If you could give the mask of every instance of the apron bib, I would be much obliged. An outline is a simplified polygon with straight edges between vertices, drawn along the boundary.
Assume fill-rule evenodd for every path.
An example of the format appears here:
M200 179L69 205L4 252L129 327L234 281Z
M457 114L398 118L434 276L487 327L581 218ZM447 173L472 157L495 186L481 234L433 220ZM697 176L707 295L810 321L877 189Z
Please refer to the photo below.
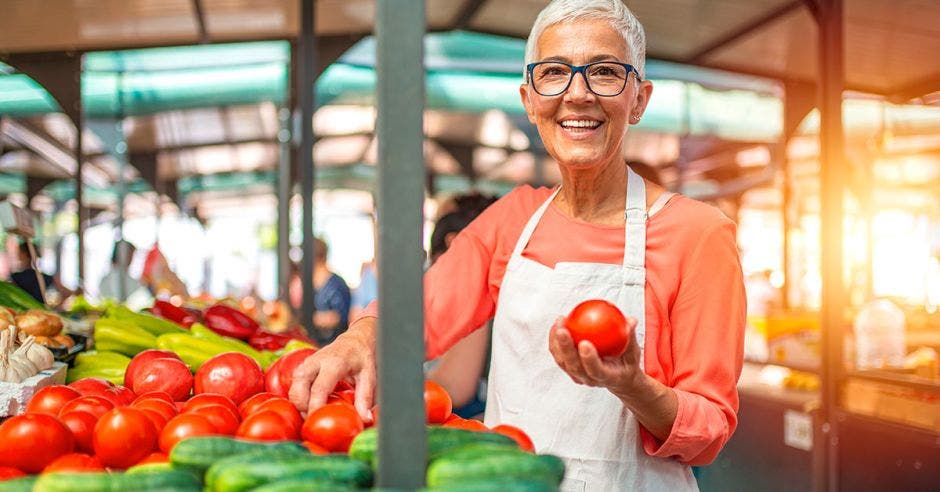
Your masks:
M486 425L510 424L523 428L531 437L538 452L559 455L566 463L566 476L561 489L565 491L604 491L645 490L681 491L698 490L690 468L674 460L652 457L644 453L635 416L608 390L575 384L555 362L548 348L548 335L556 317L565 315L579 303L589 299L604 299L617 305L626 316L637 319L636 338L641 351L640 362L642 368L645 343L645 251L647 218L645 184L638 175L628 168L624 259L622 265L562 262L551 268L521 256L542 216L560 189L556 190L529 219L511 255L502 283L493 325L491 364L485 420Z

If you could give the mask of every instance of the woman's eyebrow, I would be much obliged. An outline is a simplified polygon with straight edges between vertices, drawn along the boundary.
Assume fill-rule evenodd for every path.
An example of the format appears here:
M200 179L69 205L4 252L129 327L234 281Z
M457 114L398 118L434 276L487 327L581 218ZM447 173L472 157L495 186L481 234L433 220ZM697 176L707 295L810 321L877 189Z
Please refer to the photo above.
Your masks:
M610 54L599 54L592 57L588 60L588 63L592 63L600 61L619 61L619 58L617 56ZM561 62L571 64L571 59L564 56L551 56L543 59L540 61L551 62Z

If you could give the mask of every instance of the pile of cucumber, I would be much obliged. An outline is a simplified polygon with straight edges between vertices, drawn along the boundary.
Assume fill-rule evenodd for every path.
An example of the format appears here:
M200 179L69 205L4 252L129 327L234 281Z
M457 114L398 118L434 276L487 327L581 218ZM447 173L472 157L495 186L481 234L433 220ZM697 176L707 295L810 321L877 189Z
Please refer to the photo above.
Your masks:
M189 438L176 445L170 454L168 463L151 463L130 468L125 472L53 473L0 482L0 492L26 491L43 492L112 492L137 490L231 492L253 491L262 492L331 491L363 490L372 487L376 463L377 435L374 429L367 429L354 440L348 454L313 455L299 442L262 443L218 436ZM556 491L564 473L564 464L556 456L531 454L520 450L512 439L499 434L436 426L428 426L428 449L427 490L460 492L515 491L531 492Z

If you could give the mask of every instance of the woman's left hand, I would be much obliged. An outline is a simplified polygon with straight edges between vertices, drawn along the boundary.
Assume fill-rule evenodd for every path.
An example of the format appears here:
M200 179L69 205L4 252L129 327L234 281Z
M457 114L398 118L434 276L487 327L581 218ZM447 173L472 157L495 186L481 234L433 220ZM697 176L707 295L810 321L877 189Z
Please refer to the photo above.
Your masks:
M639 387L638 383L645 375L640 366L640 352L634 331L636 320L632 318L627 318L627 325L630 335L626 349L620 357L600 357L595 347L589 341L583 341L576 347L570 333L564 325L564 317L559 317L551 328L549 336L549 349L556 362L575 383L606 388L619 397L631 394Z

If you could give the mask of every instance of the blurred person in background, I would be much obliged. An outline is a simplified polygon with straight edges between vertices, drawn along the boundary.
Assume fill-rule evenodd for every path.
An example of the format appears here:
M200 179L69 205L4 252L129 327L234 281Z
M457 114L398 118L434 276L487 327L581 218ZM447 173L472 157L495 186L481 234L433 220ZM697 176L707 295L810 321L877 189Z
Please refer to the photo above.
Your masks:
M11 274L10 281L32 296L32 297L41 302L46 302L42 295L36 272L33 266L28 244L25 242L21 242L17 250L16 263L19 270ZM70 296L73 292L60 283L59 277L43 273L42 274L44 286L48 295L51 290L57 293L60 300ZM37 246L33 246L36 253L36 263L38 266L41 249Z
M376 263L374 259L361 264L360 275L360 283L358 287L352 291L352 296L350 314L350 319L355 319L369 303L377 299L378 290L377 273Z
M331 342L338 336L347 330L349 322L349 315L351 300L351 293L344 279L329 269L327 264L328 246L322 238L315 238L316 247L313 280L315 292L315 309L312 338L321 347Z
M141 290L149 296L150 292L142 282L130 275L129 268L137 251L135 246L128 241L124 240L115 243L112 254L110 268L99 284L98 295L99 299L117 299L122 300L141 295ZM126 261L122 264L120 260L120 248L123 244L126 249ZM120 285L122 276L124 284L124 294L122 299Z
M188 290L182 281L171 268L167 259L160 250L156 243L151 250L147 253L140 279L143 284L147 285L153 295L160 298L175 296L185 298L189 297Z
M452 398L454 413L464 418L480 417L485 409L486 399L486 383L488 375L491 338L491 323L487 322L486 326L475 331L454 345L443 355L435 360L427 374L428 379L434 380L443 386ZM449 212L441 216L436 223L431 238L430 253L432 265L447 250L456 236L466 227L487 207L497 200L496 198L474 193L453 198L453 207L445 207Z

